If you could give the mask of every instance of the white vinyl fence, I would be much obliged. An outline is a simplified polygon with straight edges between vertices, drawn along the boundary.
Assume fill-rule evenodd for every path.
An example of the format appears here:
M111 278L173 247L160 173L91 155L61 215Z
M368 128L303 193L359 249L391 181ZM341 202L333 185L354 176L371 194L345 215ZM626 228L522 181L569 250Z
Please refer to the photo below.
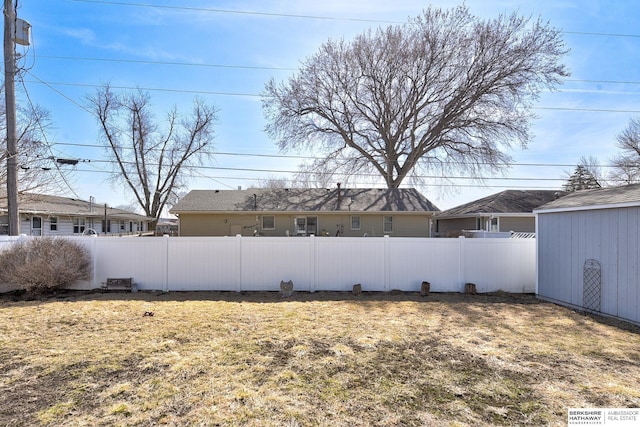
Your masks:
M475 283L478 292L503 291L517 293L535 293L536 271L535 239L455 239L371 237L366 238L332 237L236 237L180 237L144 238L68 237L86 246L93 260L93 279L75 286L80 289L98 288L109 278L131 277L140 290L185 291L280 291L280 281L293 280L295 291L351 291L354 284L361 283L363 291L419 291L423 281L430 282L432 292L462 292L466 282ZM0 252L4 246L0 239Z

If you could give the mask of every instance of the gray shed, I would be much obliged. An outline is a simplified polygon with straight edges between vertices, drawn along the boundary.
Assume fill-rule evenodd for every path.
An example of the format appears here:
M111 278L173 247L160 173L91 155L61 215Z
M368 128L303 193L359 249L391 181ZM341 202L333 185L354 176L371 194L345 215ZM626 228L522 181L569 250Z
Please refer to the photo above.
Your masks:
M640 184L575 192L535 209L537 223L537 255L538 259L536 292L539 298L584 310L615 317L640 324L640 226Z

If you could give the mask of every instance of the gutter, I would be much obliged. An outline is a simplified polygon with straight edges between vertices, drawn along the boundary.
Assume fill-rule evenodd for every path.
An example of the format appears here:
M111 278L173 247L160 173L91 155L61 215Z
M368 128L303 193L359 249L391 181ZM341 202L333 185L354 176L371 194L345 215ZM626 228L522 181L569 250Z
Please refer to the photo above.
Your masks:
M615 203L611 204L599 205L593 205L570 207L563 207L544 209L536 210L532 211L536 214L556 213L561 212L584 211L596 210L611 209L623 208L640 207L640 201L633 201L631 202Z

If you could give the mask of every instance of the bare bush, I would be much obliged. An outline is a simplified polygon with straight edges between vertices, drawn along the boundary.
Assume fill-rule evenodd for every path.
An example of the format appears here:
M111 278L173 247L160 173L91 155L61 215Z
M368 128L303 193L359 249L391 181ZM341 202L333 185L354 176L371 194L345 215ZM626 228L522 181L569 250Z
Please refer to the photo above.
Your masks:
M19 285L22 289L33 292L42 292L67 286L81 280L90 279L91 265L90 258L85 248L74 242L61 238L43 237L39 238L19 241L9 249L3 252L0 258L0 283Z

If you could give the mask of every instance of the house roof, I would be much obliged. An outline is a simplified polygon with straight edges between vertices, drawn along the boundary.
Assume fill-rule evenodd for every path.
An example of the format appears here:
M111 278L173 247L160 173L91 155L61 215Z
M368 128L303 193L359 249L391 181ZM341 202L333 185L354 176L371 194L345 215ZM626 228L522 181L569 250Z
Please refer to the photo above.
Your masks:
M32 193L20 193L18 196L18 212L24 214L51 215L85 217L103 217L105 212L104 204L102 205L83 200L56 196ZM109 219L119 218L122 219L145 220L151 220L152 218L141 215L121 209L111 208L107 208L107 215ZM0 212L7 212L7 207L6 198L0 202Z
M438 208L415 189L269 189L256 189L242 190L193 190L178 202L169 212L177 214L188 212L244 212L248 211L277 212L400 212L427 212L438 211Z
M622 186L578 191L568 194L557 200L539 207L535 212L563 211L576 210L599 209L622 207L640 206L640 184L634 184Z
M480 214L511 214L532 213L534 209L557 198L564 193L553 190L507 190L443 211L437 215L441 218L445 217L475 215Z

